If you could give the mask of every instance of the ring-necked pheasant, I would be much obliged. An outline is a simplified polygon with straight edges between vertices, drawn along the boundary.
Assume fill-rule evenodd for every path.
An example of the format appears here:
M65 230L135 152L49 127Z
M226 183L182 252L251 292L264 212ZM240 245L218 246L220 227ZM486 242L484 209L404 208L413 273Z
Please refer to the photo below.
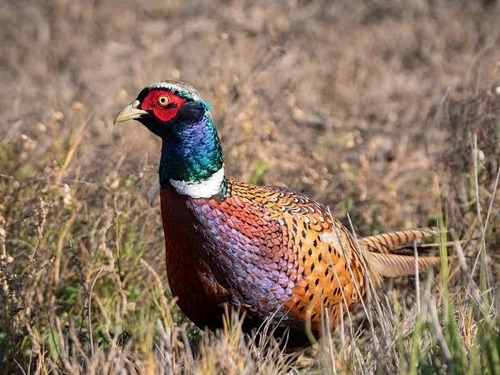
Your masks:
M345 312L359 302L366 292L366 276L377 282L381 276L396 277L414 273L414 259L410 256L392 254L388 251L431 234L429 230L411 230L362 238L357 242L344 226L329 214L327 208L299 193L277 186L258 186L226 178L220 142L210 114L211 107L192 87L180 82L165 81L153 84L143 89L136 99L116 116L115 123L136 119L163 140L159 171L161 190L161 208L166 247L167 274L171 290L183 312L198 326L220 327L224 310L228 307L245 311L247 326L255 326L270 317L280 326L289 328L291 341L304 341L304 323L310 319L313 334L320 334L322 313L326 312L333 328L338 321L341 311ZM418 261L421 271L437 263L437 257L420 257Z

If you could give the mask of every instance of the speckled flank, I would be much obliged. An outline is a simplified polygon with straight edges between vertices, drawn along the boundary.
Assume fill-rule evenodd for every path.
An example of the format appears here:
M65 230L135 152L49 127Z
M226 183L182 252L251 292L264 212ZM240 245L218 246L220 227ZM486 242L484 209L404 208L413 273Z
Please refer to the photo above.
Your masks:
M330 314L330 320L334 325L340 315L340 303L344 301L343 312L361 299L357 292L364 294L364 267L352 238L340 224L331 218L323 207L303 195L278 187L262 187L229 180L229 196L224 199L195 199L185 198L185 206L194 220L190 224L194 228L203 249L200 255L203 264L209 268L218 282L228 294L228 302L234 307L244 307L252 320L261 321L275 313L275 319L301 329L306 319L311 319L314 331L319 332L322 311L325 306ZM168 211L168 199L180 199L171 191L166 196L162 207ZM338 241L325 242L325 233L338 237ZM186 274L178 274L185 282ZM169 279L176 276L169 270ZM191 311L185 311L189 317Z
M292 250L292 259L296 260L294 265L297 276L293 281L294 285L293 292L289 300L284 305L294 320L304 321L310 318L314 330L320 330L321 314L325 307L330 314L330 320L334 325L339 315L339 303L344 301L345 307L355 304L360 298L354 284L360 287L359 293L364 294L364 269L358 249L350 235L340 223L332 218L324 207L302 194L296 193L280 187L261 187L233 182L232 187L232 193L236 194L251 203L257 202L268 210L272 218L281 222L283 228L288 234L290 241L286 247ZM338 241L328 240L328 237L334 238ZM347 307L342 310L347 311Z

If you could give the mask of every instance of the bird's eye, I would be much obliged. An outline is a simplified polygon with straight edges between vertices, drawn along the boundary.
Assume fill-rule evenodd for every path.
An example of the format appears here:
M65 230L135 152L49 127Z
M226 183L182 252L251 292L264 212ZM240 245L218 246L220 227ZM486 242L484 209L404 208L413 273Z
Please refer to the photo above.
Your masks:
M169 102L169 98L166 96L162 96L158 97L158 104L161 106L166 106Z

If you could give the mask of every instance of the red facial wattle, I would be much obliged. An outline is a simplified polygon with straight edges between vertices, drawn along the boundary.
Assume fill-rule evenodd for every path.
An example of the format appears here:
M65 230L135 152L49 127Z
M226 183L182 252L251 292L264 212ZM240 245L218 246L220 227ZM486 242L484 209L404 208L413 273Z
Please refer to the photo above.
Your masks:
M153 90L143 100L141 105L141 109L147 111L152 111L152 113L155 117L164 122L167 122L173 119L182 105L187 100L169 91L163 90Z

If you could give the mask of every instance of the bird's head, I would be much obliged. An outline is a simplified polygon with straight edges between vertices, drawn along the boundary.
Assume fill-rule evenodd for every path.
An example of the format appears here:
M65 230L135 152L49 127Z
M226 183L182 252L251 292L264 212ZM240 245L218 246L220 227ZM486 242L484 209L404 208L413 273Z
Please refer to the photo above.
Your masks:
M183 83L170 81L163 81L151 85L143 89L134 101L116 115L114 124L134 119L140 122L155 134L162 138L162 150L160 164L160 183L162 187L170 184L181 194L197 198L225 194L227 190L227 183L225 178L222 151L217 132L210 115L210 104L202 99L198 93L191 87Z
M210 104L202 99L195 89L185 83L173 81L163 81L149 85L141 91L135 100L118 113L114 120L114 124L134 119L140 122L153 132L161 137L165 136L172 132L174 127L182 123L188 123L198 120L205 115L208 115L211 107Z

